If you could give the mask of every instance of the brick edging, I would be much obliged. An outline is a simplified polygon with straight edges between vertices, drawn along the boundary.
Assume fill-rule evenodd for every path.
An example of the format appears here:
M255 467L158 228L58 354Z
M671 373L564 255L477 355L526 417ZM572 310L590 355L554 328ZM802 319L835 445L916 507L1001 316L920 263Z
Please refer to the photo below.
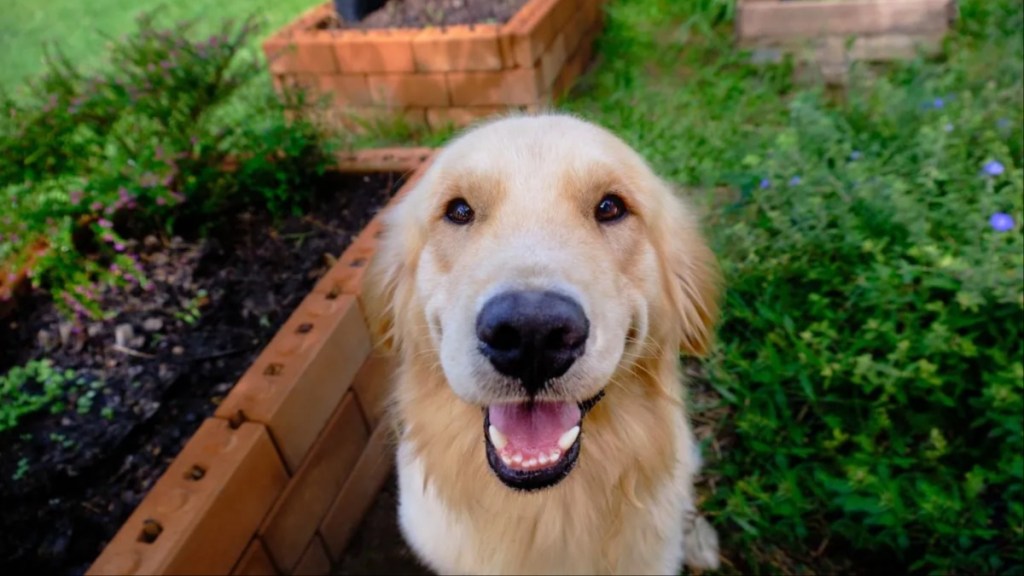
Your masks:
M582 41L592 42L602 24L602 0L530 0L505 24L458 25L439 27L376 29L324 29L318 25L335 16L332 4L327 2L311 9L264 41L263 48L275 86L298 85L317 95L331 95L332 107L328 118L354 131L363 129L357 118L372 120L399 115L408 122L436 129L451 124L459 128L479 119L511 109L530 112L546 108L565 91L582 71L584 66L568 66L569 57L578 52Z
M382 384L390 374L390 362L371 353L370 336L358 302L364 265L376 249L379 215L367 225L281 327L211 417L207 418L88 570L86 574L187 574L326 573L345 547L347 539L367 509L347 504L352 498L371 500L393 463L387 422L381 418L383 401ZM430 148L358 152L344 160L355 164L361 159L386 165L388 170L409 170L413 173L388 204L393 203L413 187L433 157ZM355 171L367 171L366 166L352 166ZM348 171L340 157L338 169Z

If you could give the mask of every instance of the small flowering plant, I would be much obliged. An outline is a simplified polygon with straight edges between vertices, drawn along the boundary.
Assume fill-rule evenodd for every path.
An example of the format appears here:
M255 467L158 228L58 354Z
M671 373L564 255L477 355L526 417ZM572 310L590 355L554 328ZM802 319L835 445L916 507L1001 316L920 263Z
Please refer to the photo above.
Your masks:
M265 86L264 92L242 89L263 73L261 61L239 55L258 35L260 28L253 17L238 24L227 20L214 35L194 39L190 22L160 28L153 14L144 14L137 20L138 30L111 44L108 65L90 76L79 72L59 51L48 55L48 72L30 84L24 99L0 94L0 241L0 273L16 278L28 265L31 284L51 290L57 305L70 314L93 317L101 313L96 301L103 287L145 286L146 280L131 254L131 240L163 229L173 234L182 221L199 230L214 225L218 218L244 207L266 207L275 213L294 209L303 198L290 191L309 189L308 181L322 173L330 158L324 131L304 114L289 122L284 112L304 106L305 100L297 89L280 99ZM1 282L0 298L9 297L10 282ZM229 159L237 159L236 172L223 170ZM230 115L244 114L244 123Z
M917 572L1012 573L1016 558L992 550L1019 550L1024 537L1024 462L1024 235L1021 224L1024 213L1024 153L1018 76L1004 87L934 88L927 99L872 77L871 90L852 89L841 107L806 92L791 99L785 126L744 163L743 196L708 224L724 272L727 295L717 354L709 364L710 378L735 413L728 427L737 444L715 471L732 486L713 495L706 506L735 521L734 532L750 542L778 544L801 532L813 544L839 536L860 551L878 551Z

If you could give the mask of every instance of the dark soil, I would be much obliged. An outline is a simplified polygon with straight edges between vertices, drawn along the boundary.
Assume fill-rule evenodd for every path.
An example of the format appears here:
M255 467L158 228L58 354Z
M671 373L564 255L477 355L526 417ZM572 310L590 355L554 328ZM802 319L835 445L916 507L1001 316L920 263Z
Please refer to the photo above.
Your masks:
M335 567L333 574L349 576L364 575L407 575L426 576L433 574L420 563L402 536L398 525L397 512L397 479L393 474L376 498L373 505L355 533L347 549L345 558Z
M430 26L442 26L472 24L502 24L507 22L526 4L527 0L389 0L383 7L371 13L358 22L332 22L333 27L348 28L420 28Z
M49 298L39 295L22 302L14 315L0 323L0 374L31 359L49 358L57 368L75 370L78 383L67 387L65 408L54 414L45 411L23 418L17 427L0 435L0 573L81 574L87 569L198 426L211 413L312 286L400 184L399 174L362 175L329 175L314 196L313 209L275 224L267 213L242 213L203 240L145 238L128 246L128 252L136 255L152 285L149 291L137 287L127 293L108 289L101 299L113 318L76 325L60 317Z

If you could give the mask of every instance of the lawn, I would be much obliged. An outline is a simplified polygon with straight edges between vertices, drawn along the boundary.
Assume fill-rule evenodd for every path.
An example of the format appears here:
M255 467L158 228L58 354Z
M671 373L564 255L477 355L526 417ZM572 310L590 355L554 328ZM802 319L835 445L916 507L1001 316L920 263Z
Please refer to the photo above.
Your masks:
M210 31L223 18L242 19L255 12L265 19L268 33L296 16L298 12L312 6L310 0L189 0L185 2L170 2L154 0L96 0L88 2L74 2L66 0L48 0L44 2L29 0L10 0L5 3L3 16L0 20L0 88L15 90L23 82L44 70L45 45L56 42L78 63L87 68L99 66L104 60L104 46L108 38L116 38L133 31L135 17L140 13L156 10L169 20L197 20L197 31Z
M942 56L878 68L855 67L846 91L827 91L812 81L795 82L792 62L758 67L732 43L733 0L612 0L595 65L559 107L596 121L619 134L704 210L706 224L729 285L717 344L693 399L692 412L709 461L700 486L704 510L720 532L727 572L866 573L884 567L919 573L1024 573L1024 235L1024 6L1017 0L961 0L959 17ZM11 88L42 69L40 41L59 38L74 62L101 67L102 31L115 37L133 29L133 15L157 3L132 3L130 13L111 1L34 9L22 0L6 9L0 43L0 86ZM190 2L168 7L164 17L239 18L261 9L272 31L312 2ZM442 144L449 134L429 134L394 125L354 140L363 144ZM5 381L12 388L28 374L54 370L34 364ZM266 191L268 203L281 195L281 181Z

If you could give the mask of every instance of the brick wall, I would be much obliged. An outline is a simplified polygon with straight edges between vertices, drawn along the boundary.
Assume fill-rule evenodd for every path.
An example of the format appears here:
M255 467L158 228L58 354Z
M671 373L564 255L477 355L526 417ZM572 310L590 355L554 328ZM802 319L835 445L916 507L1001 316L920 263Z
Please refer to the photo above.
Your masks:
M299 85L316 95L329 95L334 119L350 127L358 127L353 118L373 120L400 115L410 122L438 128L450 123L457 126L510 109L533 111L547 106L564 94L584 69L590 57L593 41L602 27L602 0L531 0L508 22L501 25L464 25L441 28L373 30L327 30L317 27L334 13L330 2L317 6L267 40L263 45L276 86Z

